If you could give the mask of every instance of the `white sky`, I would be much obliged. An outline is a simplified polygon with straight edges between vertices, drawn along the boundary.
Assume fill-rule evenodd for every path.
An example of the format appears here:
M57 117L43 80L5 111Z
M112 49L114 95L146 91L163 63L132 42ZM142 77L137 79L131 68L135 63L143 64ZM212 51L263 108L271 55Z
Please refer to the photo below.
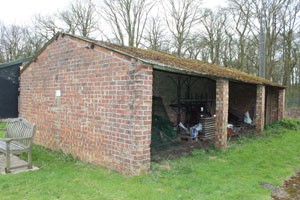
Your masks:
M40 14L44 15L53 13L59 9L62 9L68 5L71 1L72 0L1 0L0 13L0 21L5 24L16 24L23 25L30 24L33 16L40 13Z
M13 24L24 25L31 24L32 17L37 14L43 14L41 15L51 14L57 11L57 10L65 8L73 0L0 0L0 22L7 24ZM209 7L211 8L226 4L225 3L225 0L203 0L204 7Z

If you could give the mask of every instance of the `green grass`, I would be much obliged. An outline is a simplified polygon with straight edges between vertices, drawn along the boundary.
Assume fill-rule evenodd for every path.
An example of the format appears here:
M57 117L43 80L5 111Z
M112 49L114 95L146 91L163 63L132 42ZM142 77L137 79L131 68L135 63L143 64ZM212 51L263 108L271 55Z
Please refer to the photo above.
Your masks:
M2 138L4 133L3 129L2 131L1 129L4 128L5 128L6 124L7 123L1 122L0 122L0 138Z
M83 163L67 155L61 153L49 151L41 147L34 146L33 152L34 164L40 166L42 170L12 175L0 175L0 199L117 199L152 199L156 200L177 199L270 199L271 191L260 186L259 182L266 182L278 186L282 184L284 180L300 169L300 152L299 147L300 131L293 128L289 129L284 128L291 122L283 122L267 127L266 131L259 137L242 137L238 141L230 143L227 151L220 151L212 149L207 152L200 150L195 150L192 155L174 160L160 163L152 163L152 169L151 173L133 177L125 177L117 173L91 164ZM295 126L299 126L298 122L292 121Z

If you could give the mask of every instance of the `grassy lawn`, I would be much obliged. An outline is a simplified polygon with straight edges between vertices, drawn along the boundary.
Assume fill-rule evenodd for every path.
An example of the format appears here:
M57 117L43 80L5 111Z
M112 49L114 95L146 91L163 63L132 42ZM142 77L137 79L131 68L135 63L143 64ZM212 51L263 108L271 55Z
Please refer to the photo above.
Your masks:
M3 137L3 131L1 131L2 128L6 128L5 127L6 124L2 122L0 122L0 138Z
M281 185L285 179L291 176L295 171L300 169L300 131L294 129L300 125L293 121L287 121L269 126L262 135L257 137L243 137L237 141L230 143L226 151L220 151L212 149L208 152L197 150L190 156L160 163L152 163L152 173L141 175L137 177L125 177L115 172L90 164L83 163L61 153L52 152L35 145L33 152L34 165L41 166L42 170L14 175L0 175L0 199L152 199L156 200L179 199L270 199L270 190L261 187L259 182L265 182L275 185Z

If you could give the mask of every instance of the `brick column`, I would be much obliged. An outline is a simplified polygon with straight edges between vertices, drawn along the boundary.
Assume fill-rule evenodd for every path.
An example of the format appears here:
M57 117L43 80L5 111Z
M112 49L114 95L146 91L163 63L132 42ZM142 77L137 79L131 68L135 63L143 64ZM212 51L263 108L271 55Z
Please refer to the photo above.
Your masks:
M216 130L215 147L218 148L226 148L227 146L227 129L228 119L228 115L229 87L229 81L224 79L218 79L216 82Z
M284 118L285 110L285 89L279 89L278 94L278 120L282 120Z
M263 85L257 85L256 105L256 118L255 116L256 122L256 132L259 133L262 131L263 131L265 122L265 86Z
M131 155L128 157L131 157L128 164L130 165L129 174L132 175L138 175L141 173L150 171L150 148L151 138L152 116L152 108L153 74L153 67L140 65L134 68L132 72L132 87L131 85L133 95L131 101L132 105L131 128L131 138L132 142L130 150L129 150Z

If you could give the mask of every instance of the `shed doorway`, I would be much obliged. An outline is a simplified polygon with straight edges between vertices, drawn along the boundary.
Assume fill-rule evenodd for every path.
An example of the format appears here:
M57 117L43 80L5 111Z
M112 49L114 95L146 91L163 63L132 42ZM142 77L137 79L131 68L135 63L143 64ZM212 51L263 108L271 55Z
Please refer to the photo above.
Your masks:
M228 126L227 133L229 137L232 134L238 136L250 130L255 130L256 103L256 97L257 89L256 85L237 82L229 82L229 98L228 121Z
M205 140L213 139L215 131L215 124L209 125L206 121L206 126L201 127L207 130L201 132L202 139L197 139L200 137L192 137L191 129L198 125L201 120L205 119L207 121L209 118L214 124L214 120L216 101L216 81L209 78L175 73L167 72L158 70L154 70L153 75L153 94L152 117L151 151L151 159L155 161L163 157L171 158L188 152L195 148L204 148L208 143L202 141Z
M279 92L277 88L268 86L267 88L266 86L265 95L266 98L265 103L265 124L267 125L272 123L273 122L278 120L278 101Z

